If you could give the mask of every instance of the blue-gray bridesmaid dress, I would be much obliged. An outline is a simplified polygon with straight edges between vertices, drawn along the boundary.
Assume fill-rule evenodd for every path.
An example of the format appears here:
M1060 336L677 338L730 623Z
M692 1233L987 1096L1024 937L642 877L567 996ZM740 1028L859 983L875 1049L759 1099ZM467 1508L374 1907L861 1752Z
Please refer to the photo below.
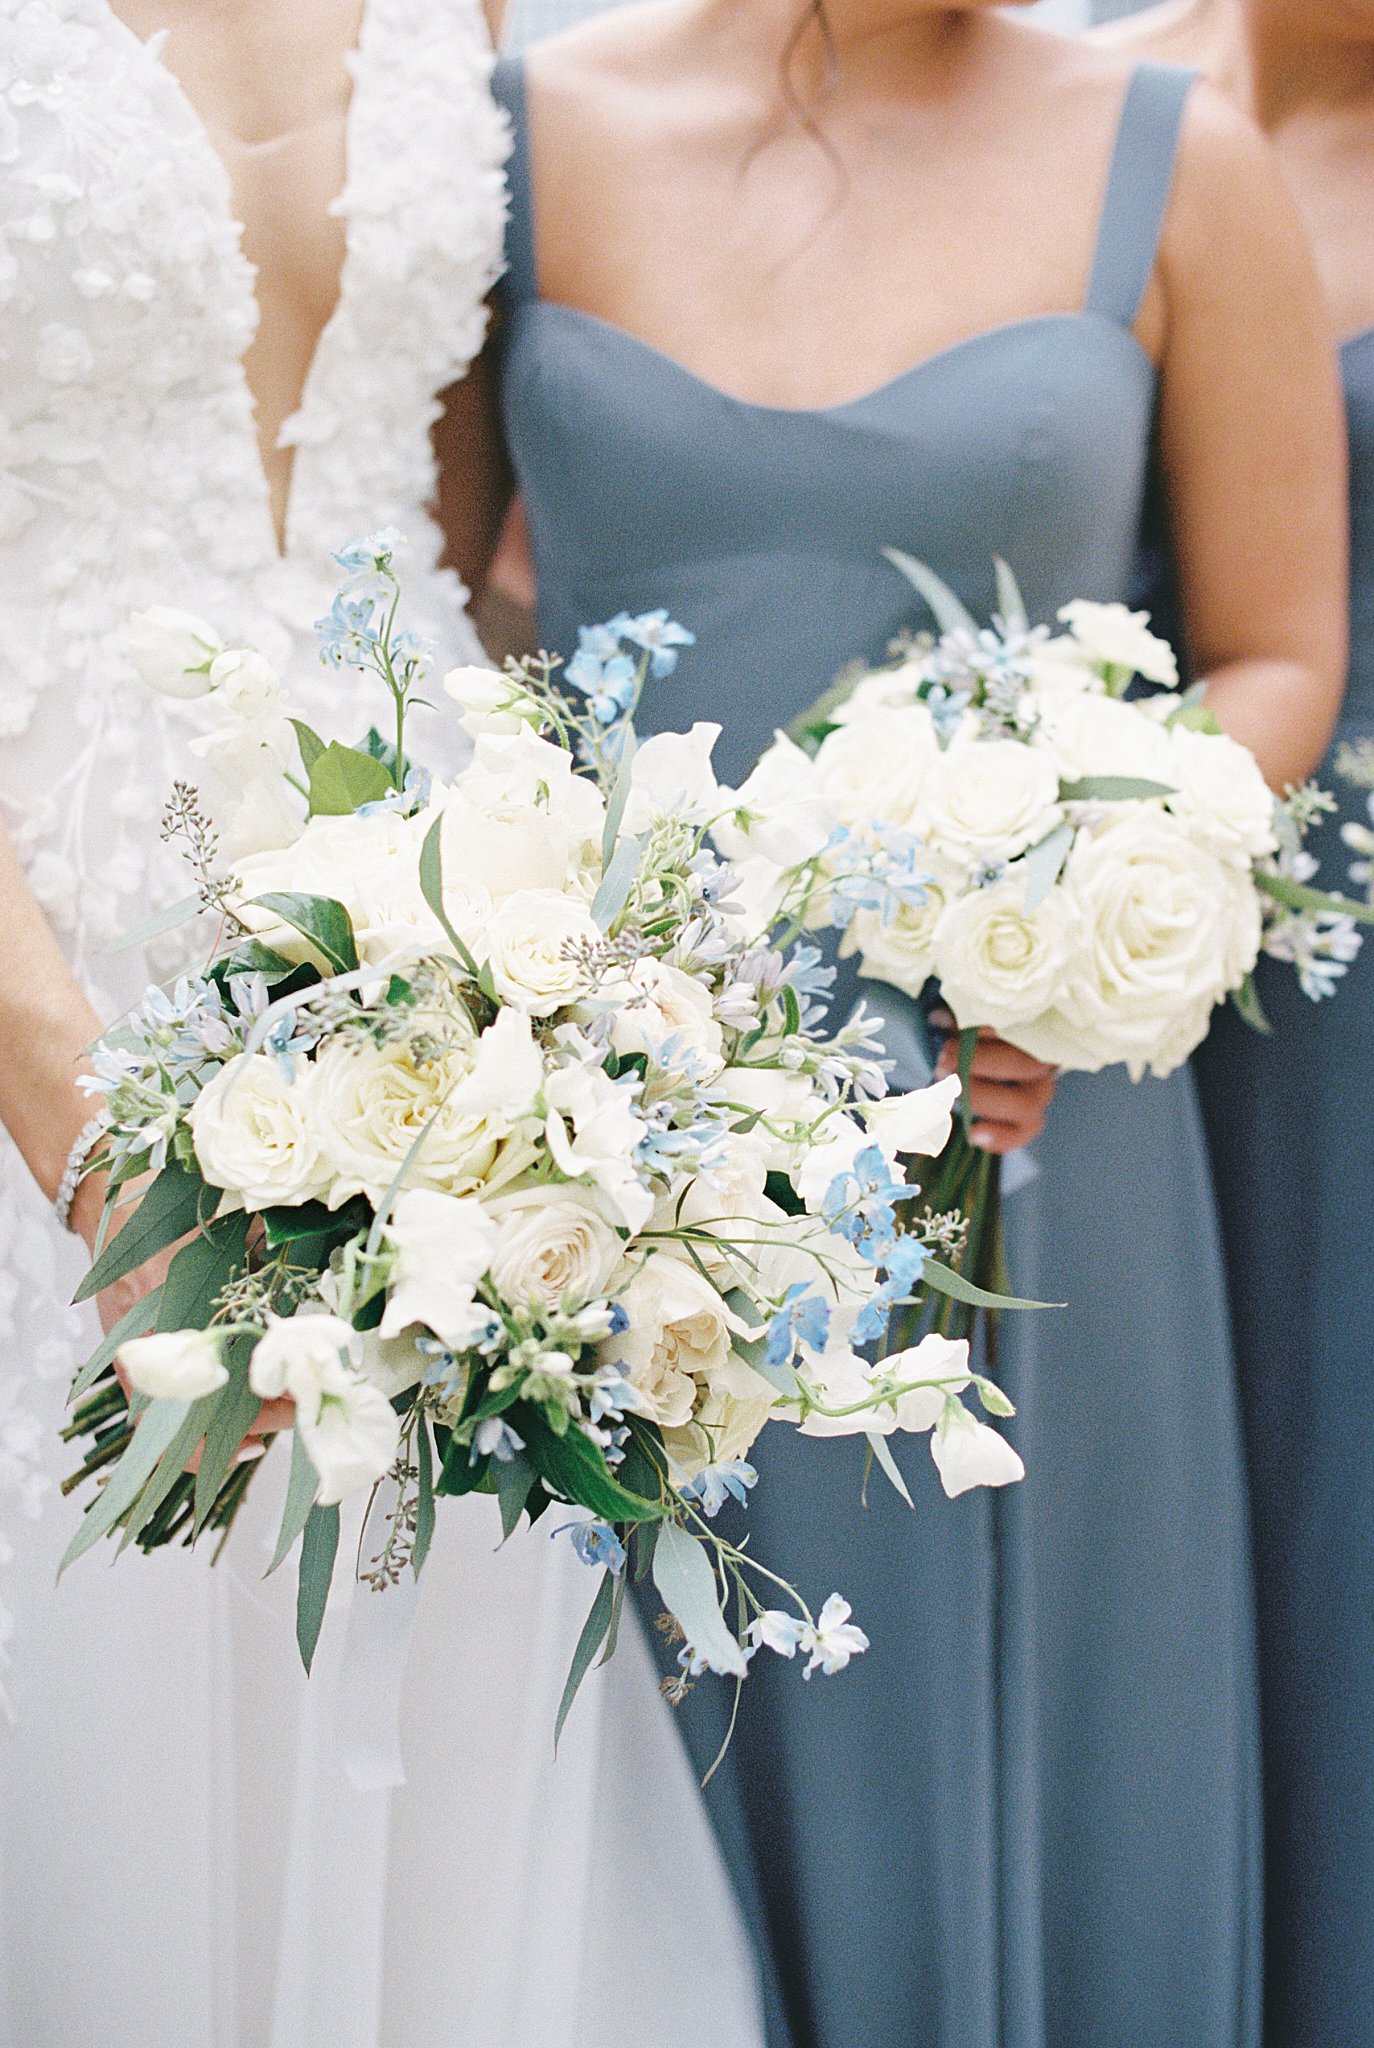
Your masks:
M1262 960L1256 980L1274 1035L1257 1037L1232 1014L1221 1015L1196 1063L1214 1162L1230 1282L1254 1533L1265 1794L1265 2041L1268 2048L1360 2048L1374 2037L1374 1458L1367 1418L1374 1379L1374 934L1331 1000L1315 1006L1300 992L1292 969ZM1371 329L1341 351L1350 433L1352 508L1352 665L1337 741L1374 740L1374 333ZM1333 818L1311 842L1329 886L1344 886L1347 854ZM1329 761L1319 777L1341 800L1341 816L1369 822L1363 799L1338 780Z
M1039 1176L1008 1204L1011 1269L1020 1290L1073 1304L1067 1312L1013 1320L1000 1373L1021 1410L1013 1431L1030 1470L1023 1487L944 1500L921 1440L902 1445L917 1510L876 1479L861 1506L862 1448L765 1431L747 1520L755 1549L816 1602L837 1587L851 1599L873 1647L842 1676L803 1683L798 1667L760 1655L744 1688L734 1743L707 1796L759 1953L772 2048L1251 2048L1255 1999L1253 1668L1241 1459L1215 1218L1191 1077L1134 1086L1116 1072L1064 1081L1037 1152ZM919 608L879 551L892 543L933 565L978 615L994 608L994 552L1014 564L1033 616L1049 620L1069 598L1121 596L1133 560L1155 406L1156 372L1130 331L1153 264L1188 78L1141 66L1126 95L1088 296L1082 310L1015 321L941 353L853 402L803 412L738 401L615 326L538 294L522 70L505 62L496 83L515 124L503 380L505 427L533 538L542 640L568 650L580 623L665 605L698 636L673 676L646 695L640 730L718 720L721 777L740 779L764 745L855 656L877 659ZM717 1753L731 1689L706 1679L679 1709L684 1736L703 1773Z

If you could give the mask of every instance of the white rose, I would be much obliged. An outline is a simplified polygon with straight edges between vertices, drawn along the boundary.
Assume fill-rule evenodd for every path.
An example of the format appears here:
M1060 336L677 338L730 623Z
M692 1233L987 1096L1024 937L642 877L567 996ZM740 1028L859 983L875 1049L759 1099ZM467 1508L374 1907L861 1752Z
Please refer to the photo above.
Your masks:
M546 1185L500 1197L491 1202L489 1212L497 1237L491 1265L491 1279L502 1299L511 1305L548 1314L559 1310L572 1311L604 1296L623 1253L623 1241L602 1212L593 1192L562 1185Z
M1059 776L1054 762L1043 749L1010 739L983 739L966 736L956 738L926 775L914 820L916 832L952 862L972 862L984 857L1011 859L1050 833L1063 818L1058 799Z
M444 690L460 707L460 724L473 739L490 734L514 734L523 725L537 725L540 720L540 710L512 677L484 667L466 666L450 670L443 679Z
M134 1388L151 1399L168 1398L192 1401L211 1394L227 1383L229 1375L222 1358L220 1337L213 1331L189 1329L155 1334L127 1341L119 1349L118 1358Z
M721 800L731 808L712 825L712 834L721 853L733 862L759 857L783 869L795 867L819 854L831 834L831 806L819 784L815 767L804 751L780 733L744 782L736 791L721 790Z
M1044 696L1087 693L1100 694L1104 688L1102 680L1083 648L1071 636L1062 636L1033 646L1024 658L1035 699Z
M504 897L473 941L489 968L496 994L503 1002L534 1016L546 1016L576 1001L588 988L588 969L577 956L578 947L598 947L604 937L581 899L550 889L529 889Z
M1275 801L1251 752L1227 736L1176 725L1167 732L1168 774L1163 778L1175 786L1176 793L1168 800L1168 808L1223 855L1247 867L1276 850Z
M746 1326L730 1311L712 1283L683 1259L661 1253L650 1256L614 1292L630 1323L628 1328L599 1347L604 1363L619 1365L642 1399L645 1413L662 1428L666 1448L685 1479L705 1465L742 1456L778 1398L773 1388L732 1352L732 1337L745 1334Z
M395 1254L395 1266L380 1330L384 1338L395 1337L414 1323L427 1327L454 1351L461 1352L472 1343L489 1321L485 1311L475 1305L475 1291L497 1251L498 1229L482 1203L473 1196L458 1196L413 1187L400 1193L382 1232Z
M1121 603L1104 604L1081 600L1063 606L1058 615L1090 659L1109 668L1121 670L1173 688L1178 680L1177 661L1171 646L1148 630L1148 612L1133 612Z
M350 915L360 962L382 967L406 953L451 951L449 942L424 899L419 879L419 852L430 820L381 811L368 815L318 816L310 819L291 845L238 859L231 907L262 939L289 960L320 960L315 948L300 932L279 922L271 911L253 907L253 899L272 893L297 893L327 897L341 902Z
M640 1231L654 1208L654 1197L640 1179L635 1158L646 1127L635 1106L635 1096L628 1084L615 1082L601 1068L578 1064L555 1069L547 1076L545 1086L546 1115L545 1137L557 1168L570 1180L588 1179L607 1196L619 1220L631 1231Z
M989 1026L1002 1031L1021 1026L1049 1008L1058 995L1077 945L1074 920L1060 889L1052 890L1033 912L1026 912L1024 879L1011 874L999 882L963 895L944 913L936 932L935 966L947 1004L962 1027Z
M1124 806L1094 833L1081 833L1065 870L1060 896L1080 937L1056 1004L1077 1043L1074 1065L1090 1069L1122 1059L1135 1075L1148 1066L1163 1074L1179 1061L1178 1028L1183 1017L1194 1021L1244 978L1258 954L1261 920L1259 901L1250 877L1198 842L1183 824L1152 804Z
M1068 694L1030 701L1042 720L1035 746L1053 757L1064 780L1098 776L1146 778L1168 785L1170 761L1166 735L1136 704L1102 696Z
M273 1205L293 1205L324 1196L329 1186L329 1166L321 1148L322 1116L315 1097L314 1070L301 1064L289 1079L276 1059L260 1053L239 1055L225 1064L192 1104L187 1114L199 1166L206 1181L239 1197L249 1211Z
M708 1090L713 1099L730 1105L742 1118L752 1114L757 1116L748 1133L761 1151L768 1170L789 1171L809 1139L809 1131L826 1108L809 1077L782 1068L733 1066L725 1068Z
M911 706L920 685L930 677L930 654L920 651L894 667L873 671L862 676L843 702L831 714L836 725L862 721L876 710Z
M947 906L964 888L963 880L949 864L922 852L921 866L930 873L921 902L899 902L888 919L879 911L861 910L851 920L841 947L842 958L858 952L862 977L880 980L917 997L933 972L935 931Z
M699 825L713 819L723 807L723 799L711 763L711 753L721 730L720 725L698 722L686 733L657 734L640 745L631 764L629 793L622 828L629 835L640 836L662 818L681 819Z
M475 1040L452 1047L430 1062L416 1064L404 1048L335 1040L325 1044L315 1062L314 1120L332 1176L327 1198L333 1208L360 1192L376 1204L383 1199L412 1150L416 1152L406 1169L407 1186L453 1194L469 1193L489 1177L510 1127L502 1114L474 1113L463 1106L457 1092L475 1062Z
M611 1043L621 1056L643 1053L660 1064L663 1048L672 1040L678 1054L690 1054L699 1077L706 1080L719 1072L723 1064L723 1031L715 1017L711 990L700 981L669 964L649 956L603 980L600 993L613 1007Z
M931 1452L946 1495L951 1499L976 1486L1000 1487L1025 1477L1024 1463L1006 1439L973 1416L960 1402L946 1408L931 1438Z
M142 683L165 696L187 699L205 696L211 687L205 667L221 651L223 643L213 627L195 615L159 604L129 616L125 643L128 657Z
M570 883L590 889L599 875L605 807L594 783L575 774L571 755L524 728L512 735L484 735L476 742L473 761L456 780L443 807L441 850L446 898L450 886L466 891L479 886L496 902L520 889L565 889Z
M861 830L881 824L900 829L911 828L925 784L941 756L933 723L923 704L909 704L875 709L840 726L826 737L815 758L815 777L835 817L846 826Z
M355 1361L361 1349L357 1333L335 1316L305 1313L286 1319L272 1318L250 1361L249 1378L254 1392L264 1401L289 1395L296 1403L296 1427L319 1480L317 1502L332 1506L351 1493L368 1489L385 1475L394 1462L399 1444L399 1421L385 1396L358 1372Z

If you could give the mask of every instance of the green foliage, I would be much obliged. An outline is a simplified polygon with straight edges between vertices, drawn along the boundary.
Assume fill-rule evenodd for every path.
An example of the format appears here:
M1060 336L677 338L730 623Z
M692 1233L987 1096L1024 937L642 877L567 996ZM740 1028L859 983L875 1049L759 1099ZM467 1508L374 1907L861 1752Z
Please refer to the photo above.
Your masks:
M298 1589L296 1633L299 1651L306 1671L310 1672L324 1617L339 1541L339 1511L337 1505L328 1507L314 1506L304 1525Z
M271 892L253 900L253 907L264 908L298 931L315 946L335 973L352 972L359 964L350 916L344 906L335 899L294 892Z
M308 765L310 815L353 815L363 804L380 801L395 787L388 768L372 754L331 742Z
M554 1740L556 1750L567 1717L580 1686L611 1626L614 1607L615 1581L609 1570L604 1575L578 1641L556 1719Z
M213 1201L200 1174L174 1163L166 1166L141 1197L133 1214L96 1259L73 1297L79 1303L91 1298L194 1230L200 1219L203 1205Z
M525 1437L529 1459L550 1491L567 1500L587 1507L595 1516L612 1523L659 1520L666 1511L657 1499L645 1499L614 1479L599 1448L578 1428L569 1429L564 1435L556 1434L543 1414L532 1407L523 1407L518 1432Z

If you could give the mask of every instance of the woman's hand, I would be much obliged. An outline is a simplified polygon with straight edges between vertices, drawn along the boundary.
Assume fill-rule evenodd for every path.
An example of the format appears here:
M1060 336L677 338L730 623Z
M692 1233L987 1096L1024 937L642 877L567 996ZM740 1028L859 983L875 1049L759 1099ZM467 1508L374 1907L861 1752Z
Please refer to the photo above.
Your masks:
M972 1144L990 1153L1005 1154L1027 1145L1041 1133L1057 1079L1056 1069L1006 1042L986 1028L979 1031L970 1073L968 1095L975 1121L970 1135ZM959 1071L958 1024L947 1010L935 1009L930 1021L945 1037L936 1065L936 1079L944 1078Z

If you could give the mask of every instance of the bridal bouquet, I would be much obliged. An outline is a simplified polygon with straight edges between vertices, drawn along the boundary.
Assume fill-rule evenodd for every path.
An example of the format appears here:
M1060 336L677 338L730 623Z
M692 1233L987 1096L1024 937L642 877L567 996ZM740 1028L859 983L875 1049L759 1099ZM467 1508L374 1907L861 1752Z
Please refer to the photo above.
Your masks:
M252 651L222 648L207 623L160 610L135 621L135 658L154 687L206 697L210 730L194 745L232 793L238 852L226 866L199 793L178 785L164 821L196 873L191 910L215 920L205 970L160 991L96 1049L91 1089L102 1099L111 1236L81 1290L88 1297L175 1246L163 1284L130 1312L78 1375L72 1428L97 1487L67 1558L109 1535L146 1549L228 1527L260 1465L245 1449L265 1403L290 1398L289 1476L275 1564L300 1544L299 1645L308 1666L319 1635L347 1496L384 1490L385 1539L359 1572L379 1588L422 1566L442 1495L495 1494L506 1533L556 1506L583 1561L604 1569L567 1695L617 1626L628 1567L653 1577L682 1643L683 1682L705 1668L742 1677L759 1646L834 1672L867 1644L838 1594L816 1612L713 1524L718 1509L756 1484L747 1454L765 1424L864 1436L896 1485L890 1434L926 1430L946 1492L1020 1477L1020 1460L962 1397L1006 1416L1006 1398L940 1335L881 1358L893 1306L966 1285L952 1268L961 1221L933 1210L900 1162L945 1146L958 1082L890 1097L870 1024L823 1030L826 969L780 914L775 871L807 875L830 832L817 806L719 789L709 764L715 727L635 743L631 713L648 674L666 675L690 636L660 613L589 629L564 673L552 658L446 677L475 746L470 764L445 788L406 754L406 713L428 676L427 650L399 628L394 536L380 534L337 557L349 578L320 634L325 658L376 675L391 717L358 748L329 744L289 715L280 684ZM878 889L879 870L862 848L849 880Z
M1276 803L1250 753L1222 733L1195 693L1179 694L1173 651L1123 606L1073 602L1061 611L1062 635L1029 626L1012 575L999 563L1001 611L992 629L980 630L952 594L923 566L893 552L890 556L929 601L943 633L903 645L890 665L843 682L802 721L797 733L810 757L805 785L826 808L833 833L817 865L839 877L832 916L863 973L917 997L934 984L958 1021L964 1072L981 1026L1058 1067L1094 1071L1121 1061L1133 1077L1171 1074L1205 1037L1214 1005L1229 996L1263 1029L1249 975L1262 948L1294 963L1311 998L1329 995L1361 942L1354 921L1369 910L1314 890L1303 836L1331 800L1307 786ZM969 1211L974 1232L964 1269L1000 1286L997 1166L956 1133L935 1177L931 1199ZM864 896L847 881L857 840L906 884ZM780 737L770 767L797 772L798 747ZM1124 694L1137 676L1156 688L1139 699ZM952 1305L941 1326L962 1321Z

